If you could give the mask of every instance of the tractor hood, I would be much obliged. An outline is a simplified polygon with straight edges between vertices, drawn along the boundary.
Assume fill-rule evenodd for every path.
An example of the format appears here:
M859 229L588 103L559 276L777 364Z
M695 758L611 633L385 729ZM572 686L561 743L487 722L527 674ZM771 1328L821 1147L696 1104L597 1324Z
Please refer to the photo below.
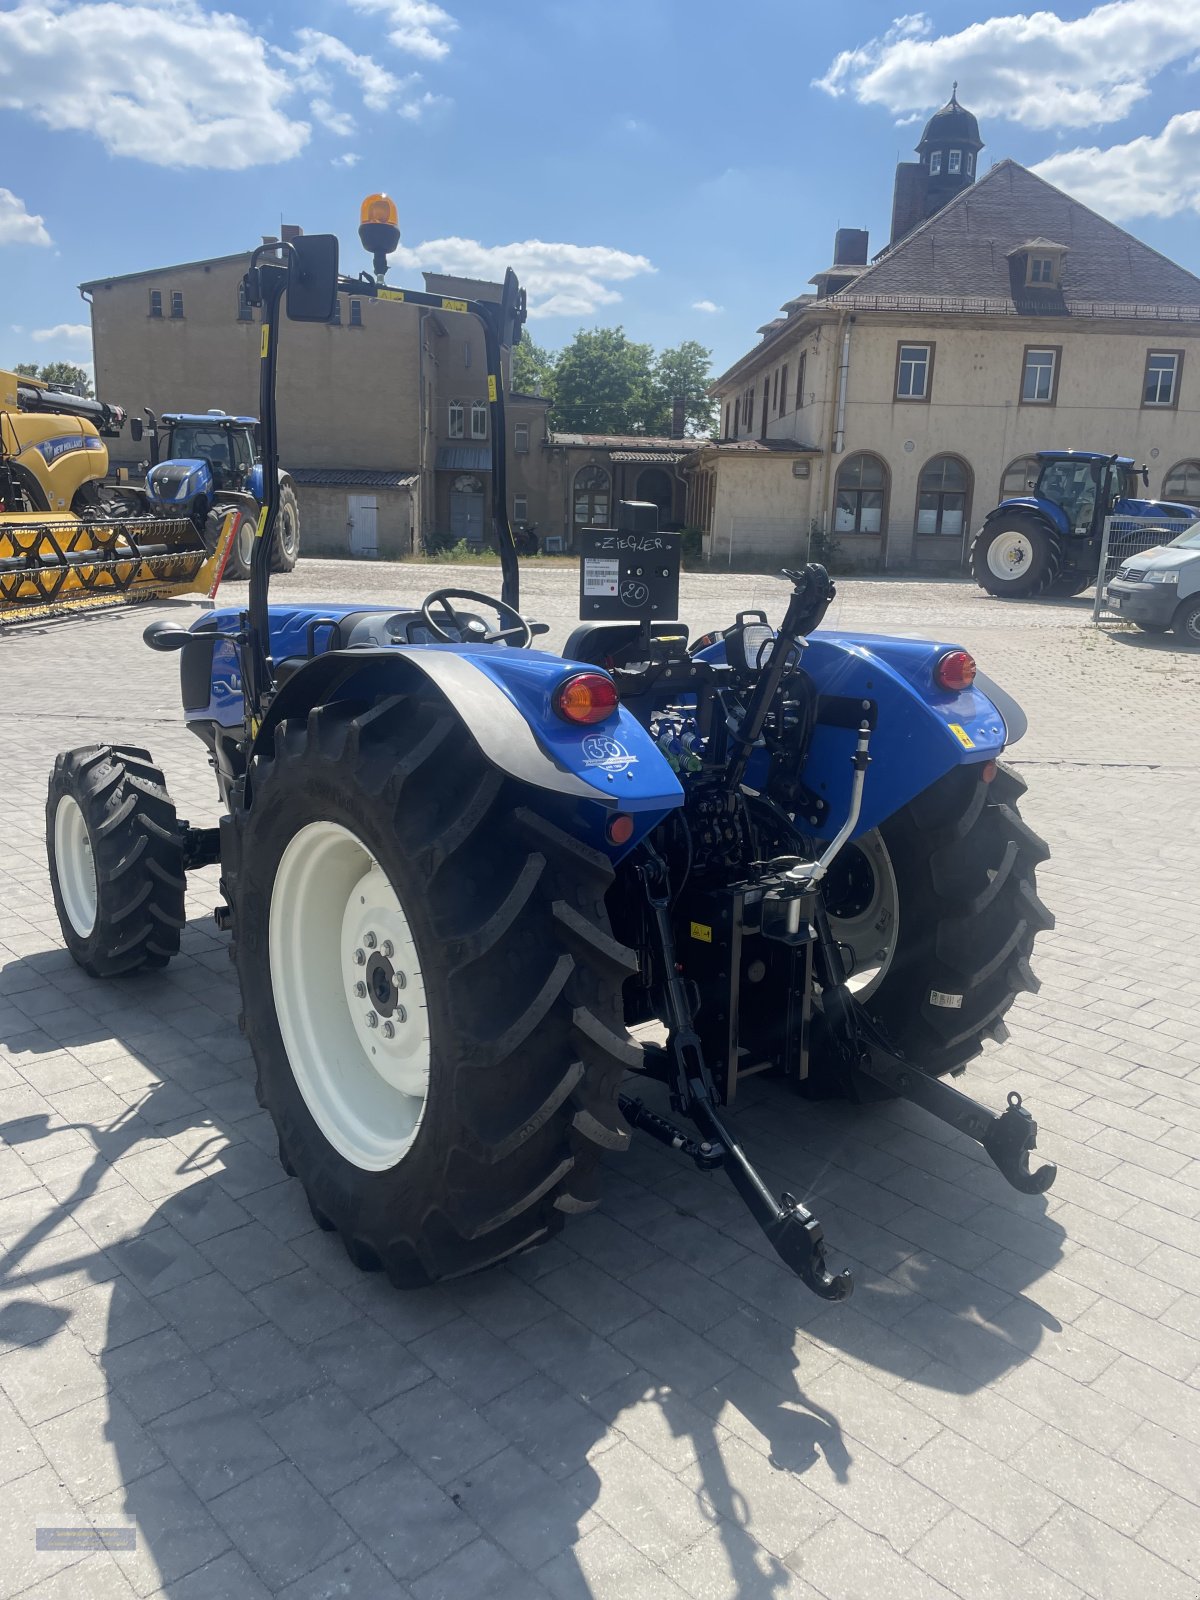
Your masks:
M213 481L211 468L208 462L202 459L182 458L159 463L151 469L146 478L146 493L153 500L161 504L186 504L199 496L204 497L211 493Z

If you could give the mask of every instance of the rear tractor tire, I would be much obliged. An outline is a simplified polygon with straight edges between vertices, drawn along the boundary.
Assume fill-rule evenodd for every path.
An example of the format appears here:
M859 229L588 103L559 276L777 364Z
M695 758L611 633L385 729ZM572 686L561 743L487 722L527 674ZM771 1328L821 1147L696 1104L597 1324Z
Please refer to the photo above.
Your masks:
M181 832L163 776L143 748L97 744L58 755L50 778L47 806L47 851L53 896L66 946L75 961L93 977L106 978L164 966L178 951L184 922L185 869Z
M629 1143L617 1103L618 1083L641 1058L624 1029L621 990L635 959L611 934L603 899L614 874L606 858L560 831L531 810L531 793L491 768L454 712L432 690L368 705L334 702L277 727L273 749L258 760L250 809L234 808L224 882L230 899L246 1032L258 1067L258 1097L275 1121L282 1164L302 1182L317 1223L339 1233L352 1260L367 1271L382 1268L397 1287L418 1286L485 1267L556 1233L566 1216L597 1204L600 1157Z
M1062 564L1062 550L1057 536L1035 517L1015 513L986 523L976 536L971 549L971 569L976 582L990 594L1003 598L1032 598L1057 583Z
M1045 844L1021 818L1016 805L1026 786L1014 772L999 764L990 784L976 765L957 768L853 846L849 873L832 873L826 896L833 934L858 970L850 972L849 987L887 1036L916 1066L936 1076L956 1072L981 1051L983 1040L1006 1038L1003 1018L1020 992L1039 988L1029 962L1036 934L1053 926L1053 918L1036 893L1036 866L1050 854Z

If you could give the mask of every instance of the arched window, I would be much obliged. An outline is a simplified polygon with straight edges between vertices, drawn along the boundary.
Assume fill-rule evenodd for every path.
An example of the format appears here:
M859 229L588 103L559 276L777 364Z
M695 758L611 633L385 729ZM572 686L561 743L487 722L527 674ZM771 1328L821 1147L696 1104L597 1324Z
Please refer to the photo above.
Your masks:
M604 527L609 526L610 484L609 475L604 469L593 465L582 469L575 475L573 500L574 508L574 524L579 527L593 526Z
M1163 483L1162 499L1185 503L1200 507L1200 460L1187 460L1177 464L1166 473Z
M919 480L915 531L919 535L942 535L961 538L966 525L969 484L968 467L956 456L943 455L932 458L923 469Z
M847 458L838 469L836 483L835 532L879 534L883 529L887 478L887 470L882 460L872 454L860 453Z
M1030 492L1030 484L1037 479L1040 466L1037 456L1025 455L1016 458L1007 466L1002 477L1000 487L1000 499L1027 496Z

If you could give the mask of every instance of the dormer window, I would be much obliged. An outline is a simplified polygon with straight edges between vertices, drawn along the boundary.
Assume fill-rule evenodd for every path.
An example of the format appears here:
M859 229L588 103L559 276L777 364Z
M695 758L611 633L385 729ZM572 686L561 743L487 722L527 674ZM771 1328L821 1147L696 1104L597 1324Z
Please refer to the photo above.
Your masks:
M1028 280L1031 285L1053 285L1055 276L1054 269L1054 262L1052 257L1030 256L1029 261Z
M957 149L951 149L948 154L948 174L961 174L962 168L962 151Z
M929 167L930 175L937 175L941 173L942 167L942 151L931 151L929 161Z
M968 151L966 154L966 174L973 177L974 169L974 157L973 153Z
M1064 259L1068 252L1068 246L1043 237L1037 237L1027 241L1007 254L1012 269L1014 293L1022 286L1041 290L1061 288Z

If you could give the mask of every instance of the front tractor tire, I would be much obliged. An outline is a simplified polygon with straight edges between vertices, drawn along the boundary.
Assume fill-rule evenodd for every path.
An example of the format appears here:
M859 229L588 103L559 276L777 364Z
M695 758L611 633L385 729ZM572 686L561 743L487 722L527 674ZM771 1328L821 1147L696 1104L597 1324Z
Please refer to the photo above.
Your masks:
M957 1072L981 1050L984 1041L1007 1037L1003 1019L1019 993L1039 988L1029 962L1037 933L1053 926L1053 917L1036 894L1036 866L1049 857L1047 846L1020 817L1017 803L1027 787L1012 770L997 764L991 783L978 765L958 767L853 847L849 873L832 876L826 896L834 937L843 945L848 965L858 960L848 984L894 1045L916 1066L936 1076Z
M1036 517L1015 513L1008 516L999 516L984 525L976 536L971 549L971 569L976 582L989 593L999 598L1032 598L1057 583L1063 562L1062 549L1057 535Z
M185 868L181 830L162 774L143 748L98 744L58 754L50 779L47 806L47 851L53 897L66 947L76 962L93 977L106 978L164 966L178 951L184 923Z
M280 496L275 528L275 535L272 553L272 571L278 573L288 573L294 570L298 561L300 546L300 516L298 500L294 489L290 483L286 482L280 485Z
M427 691L371 704L331 703L276 728L274 747L254 764L252 803L226 819L225 887L231 903L245 1028L257 1065L259 1098L275 1122L282 1164L301 1181L318 1224L339 1233L352 1260L365 1270L383 1269L397 1287L414 1287L481 1268L553 1235L568 1216L598 1203L599 1160L629 1141L616 1101L620 1079L641 1057L624 1030L621 991L635 960L611 935L603 898L614 874L606 858L555 828L531 809L531 793L491 768L447 702Z

